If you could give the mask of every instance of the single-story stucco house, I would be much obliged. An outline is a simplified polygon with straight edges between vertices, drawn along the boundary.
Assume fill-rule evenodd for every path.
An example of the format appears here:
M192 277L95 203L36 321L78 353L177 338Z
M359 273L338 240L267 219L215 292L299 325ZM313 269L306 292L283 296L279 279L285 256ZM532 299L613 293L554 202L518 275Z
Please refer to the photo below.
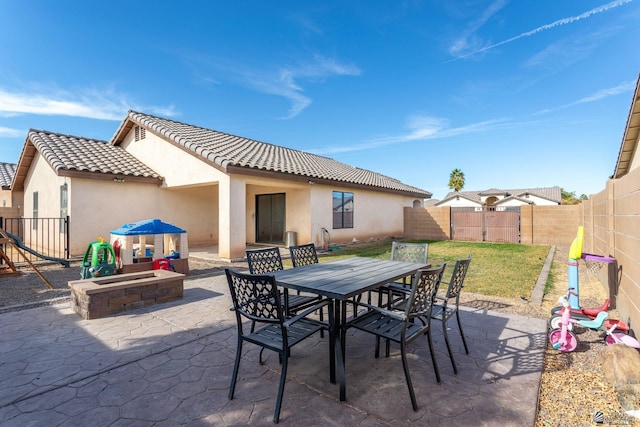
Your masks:
M556 186L544 188L516 189L503 190L501 189L490 189L482 191L470 191L450 192L441 200L433 205L440 207L443 206L473 208L476 210L488 209L497 210L505 210L512 207L516 207L526 205L538 205L543 206L556 205L560 205L562 201L560 187Z
M312 242L318 245L329 239L335 243L403 235L403 207L423 206L424 199L431 197L431 193L377 173L345 164L329 158L130 110L109 142L39 130L29 130L15 173L11 191L23 198L23 216L28 217L69 217L70 254L82 255L88 243L99 237L108 239L110 231L128 223L155 217L187 230L190 246L217 244L220 257L224 259L242 259L247 243L283 244L287 232L295 232L298 244Z

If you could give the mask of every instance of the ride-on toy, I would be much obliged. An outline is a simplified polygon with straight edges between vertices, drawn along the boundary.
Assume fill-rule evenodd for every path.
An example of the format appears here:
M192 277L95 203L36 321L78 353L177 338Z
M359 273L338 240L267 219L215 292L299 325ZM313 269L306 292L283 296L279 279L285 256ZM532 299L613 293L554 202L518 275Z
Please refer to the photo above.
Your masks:
M572 243L569 251L568 270L568 291L567 295L572 318L586 321L595 319L600 313L608 311L610 303L610 299L606 299L600 307L589 308L581 307L579 301L579 277L578 272L579 260L583 261L587 268L587 273L595 275L604 265L616 262L615 258L591 254L582 252L584 236L584 228L580 226L576 237ZM550 325L552 329L559 328L561 323L561 318L564 308L563 306L558 306L551 309ZM610 328L613 324L617 324L617 329L625 332L629 330L628 326L624 322L614 319L607 319L605 322L605 327ZM567 329L571 330L572 324L569 324Z
M82 264L81 277L83 279L108 276L113 275L116 269L116 257L112 245L106 242L102 238L98 238L98 240L91 242L88 246L84 255Z

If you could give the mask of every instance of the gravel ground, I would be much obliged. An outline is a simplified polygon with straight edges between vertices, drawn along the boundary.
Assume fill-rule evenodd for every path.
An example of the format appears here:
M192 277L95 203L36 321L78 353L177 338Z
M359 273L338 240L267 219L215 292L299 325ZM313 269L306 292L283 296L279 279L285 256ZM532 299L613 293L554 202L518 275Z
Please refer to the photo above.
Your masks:
M537 427L550 426L594 426L593 416L596 411L603 411L606 425L640 425L640 421L625 415L623 408L616 397L616 392L604 377L601 354L605 348L603 332L577 328L579 347L573 353L561 353L548 346L540 388ZM64 268L58 264L36 264L39 270L53 286L51 290L28 265L20 267L21 275L17 277L0 277L0 313L8 311L21 310L47 304L63 302L69 298L68 281L80 279L80 261L73 261L70 268ZM462 304L473 307L537 318L548 318L551 308L557 305L557 298L566 293L568 248L557 248L552 272L559 286L544 297L541 305L528 303L525 299L516 300L463 293ZM606 297L604 289L595 279L587 275L582 265L580 269L580 304L586 307L599 306ZM228 263L201 261L191 258L189 262L191 276L219 274ZM610 317L617 318L618 312L611 310Z

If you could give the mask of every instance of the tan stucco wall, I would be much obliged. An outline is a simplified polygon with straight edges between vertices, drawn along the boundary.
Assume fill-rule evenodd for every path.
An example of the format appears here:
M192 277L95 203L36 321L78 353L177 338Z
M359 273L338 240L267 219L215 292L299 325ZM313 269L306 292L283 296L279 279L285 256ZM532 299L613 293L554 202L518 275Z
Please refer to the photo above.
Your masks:
M331 243L339 243L350 242L354 239L361 240L402 236L404 231L403 207L412 206L415 199L410 197L335 186L270 180L258 181L254 179L247 186L247 239L249 243L255 242L255 195L263 194L285 193L286 205L286 218L285 231L296 231L298 244L313 243L319 247L323 242L323 227L328 231ZM346 229L332 229L332 191L354 192L354 228ZM324 243L328 243L326 236Z
M70 213L70 249L72 256L83 253L88 243L99 237L109 240L110 231L126 224L148 219L159 219L187 230L189 246L201 244L211 244L217 241L218 219L217 186L208 186L189 188L184 188L179 191L160 188L156 185L131 182L117 183L112 181L74 178L71 183L69 195Z
M128 223L155 218L172 223L188 231L189 245L210 244L218 242L218 185L209 185L175 189L163 189L154 184L139 183L128 181L121 183L108 180L58 177L38 153L34 159L28 175L25 181L24 216L33 217L33 192L37 190L39 199L39 218L49 217L56 218L60 216L60 187L65 181L69 185L70 249L71 256L82 255L89 243L99 237L109 240L110 231Z
M126 137L121 146L164 178L163 187L190 186L214 183L220 180L223 173L193 155L186 152L182 149L158 137L147 131L145 139L134 141L133 129Z
M10 190L6 190L0 189L0 208L4 207L8 208L13 206L12 194Z

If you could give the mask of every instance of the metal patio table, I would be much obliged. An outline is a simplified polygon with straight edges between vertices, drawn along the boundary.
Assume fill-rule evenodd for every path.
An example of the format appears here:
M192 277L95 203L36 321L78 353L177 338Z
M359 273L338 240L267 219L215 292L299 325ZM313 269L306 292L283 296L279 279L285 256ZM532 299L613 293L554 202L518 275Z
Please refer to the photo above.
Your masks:
M350 257L328 262L309 265L273 272L277 285L290 289L316 294L333 300L335 340L330 340L330 353L335 355L330 362L330 378L332 383L336 383L336 358L340 385L340 401L346 401L345 349L348 300L363 293L377 288L382 285L413 274L419 269L426 268L426 264L405 262L359 257Z

